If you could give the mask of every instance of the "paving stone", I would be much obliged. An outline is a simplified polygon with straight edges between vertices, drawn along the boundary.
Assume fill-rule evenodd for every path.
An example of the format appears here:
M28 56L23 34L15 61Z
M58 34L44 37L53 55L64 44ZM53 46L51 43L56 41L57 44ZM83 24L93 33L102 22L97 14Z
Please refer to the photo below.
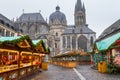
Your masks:
M91 68L90 69L90 65L79 65L79 67L78 65L76 69L80 72L78 73L81 73L86 79L87 80L120 80L120 74L111 74L99 73L98 71Z
M59 66L51 65L49 65L48 71L37 72L31 75L26 77L27 78L21 79L24 80L80 80L76 73L75 73L73 69L70 69Z

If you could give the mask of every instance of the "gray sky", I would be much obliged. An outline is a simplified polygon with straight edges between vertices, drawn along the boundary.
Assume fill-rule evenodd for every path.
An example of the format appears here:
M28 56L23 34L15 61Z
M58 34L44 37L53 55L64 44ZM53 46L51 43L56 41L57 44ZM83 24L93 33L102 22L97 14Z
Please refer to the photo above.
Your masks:
M49 15L53 12L55 11L55 7L58 5L59 5L61 9L61 13L62 11L66 16L68 24L69 25L73 25L74 23L74 12L75 4L77 0L0 0L0 13L1 13L10 19L16 18L20 16L23 12L22 13L23 8L25 13L30 13L37 12L41 11L42 16L43 14L44 19L49 18ZM100 35L103 30L112 24L120 18L120 0L82 0L82 2L84 2L86 10L86 14L87 24L89 24L89 28L90 28L96 32L97 34L97 38Z

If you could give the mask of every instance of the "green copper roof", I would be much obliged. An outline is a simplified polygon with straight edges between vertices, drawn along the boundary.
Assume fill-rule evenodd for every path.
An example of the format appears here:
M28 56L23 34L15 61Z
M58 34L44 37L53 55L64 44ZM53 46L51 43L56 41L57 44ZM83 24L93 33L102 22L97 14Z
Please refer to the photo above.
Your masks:
M105 39L98 42L96 42L96 43L98 50L107 50L114 42L120 38L120 33L118 33L114 35Z
M19 37L21 36L17 36L13 37L0 37L0 41L9 41L7 40L11 41L15 39L21 38Z

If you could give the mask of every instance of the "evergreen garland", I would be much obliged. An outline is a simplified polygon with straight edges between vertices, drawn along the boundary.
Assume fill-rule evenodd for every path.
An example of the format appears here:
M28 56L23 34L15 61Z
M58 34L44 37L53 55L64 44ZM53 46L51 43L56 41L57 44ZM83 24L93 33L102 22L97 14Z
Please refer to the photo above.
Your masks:
M43 40L41 40L34 46L38 47L40 44L44 49L46 52L45 42L44 44Z
M46 48L46 49L46 50L49 55L50 51L49 47Z
M110 63L108 65L107 63L108 73L116 73L117 71L117 69L113 62L114 57L111 55L110 58Z
M33 47L33 45L32 41L28 35L24 36L22 36L19 38L12 40L0 41L0 45L7 44L15 45L25 40L26 39L27 41L28 39L30 43Z

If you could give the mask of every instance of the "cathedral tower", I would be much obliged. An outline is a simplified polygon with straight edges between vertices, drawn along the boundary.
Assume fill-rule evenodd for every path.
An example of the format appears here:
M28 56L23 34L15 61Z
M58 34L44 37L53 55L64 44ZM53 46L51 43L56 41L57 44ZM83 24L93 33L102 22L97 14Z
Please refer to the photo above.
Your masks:
M77 2L75 6L74 18L75 24L76 27L80 27L86 24L86 19L85 8L84 4L81 3L81 0L77 0Z
M52 43L50 44L54 51L54 54L56 54L60 53L61 47L61 42L62 34L64 31L67 25L67 22L65 14L60 11L60 7L58 6L56 6L56 11L51 14L49 18L50 31L50 35L52 35L52 37L50 38L53 38L48 40L52 40L50 42Z

